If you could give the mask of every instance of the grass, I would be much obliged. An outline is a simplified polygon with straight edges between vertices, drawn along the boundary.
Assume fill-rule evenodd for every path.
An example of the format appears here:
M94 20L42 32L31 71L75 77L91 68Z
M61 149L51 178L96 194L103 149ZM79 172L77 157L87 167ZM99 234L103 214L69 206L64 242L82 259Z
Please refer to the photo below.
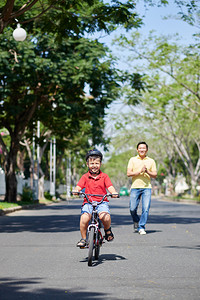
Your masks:
M1 210L4 209L16 207L21 206L29 205L33 205L35 204L32 200L31 202L17 201L15 204L14 202L12 203L8 202L0 201L0 208ZM54 200L43 199L39 201L39 204L50 204L58 201Z

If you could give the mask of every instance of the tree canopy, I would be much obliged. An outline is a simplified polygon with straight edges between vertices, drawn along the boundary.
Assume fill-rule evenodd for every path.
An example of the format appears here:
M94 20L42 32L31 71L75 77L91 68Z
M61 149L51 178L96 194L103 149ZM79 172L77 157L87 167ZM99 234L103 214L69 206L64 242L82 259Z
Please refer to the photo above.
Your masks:
M120 25L127 29L138 26L141 22L134 10L135 6L132 1L121 2L117 0L110 1L109 4L99 0L86 0L82 1L78 0L46 0L42 1L38 0L33 0L29 1L25 0L8 0L0 4L0 34L7 26L15 24L17 18L21 24L25 24L29 30L33 23L38 23L45 31L53 33L60 36L66 36L83 35L87 32L94 32L103 30L108 33L114 30L118 26Z
M198 45L183 46L176 42L169 41L169 37L162 36L158 37L151 33L149 37L145 39L141 37L138 33L134 33L130 39L121 36L118 42L123 48L130 50L130 57L128 57L130 72L131 60L133 70L143 75L143 80L147 83L143 90L136 92L129 86L125 88L126 96L124 100L129 107L130 112L123 115L121 113L121 121L118 115L116 124L121 134L117 138L117 144L127 151L128 147L132 147L133 139L138 135L140 140L144 138L151 141L151 146L157 158L158 163L163 165L173 176L177 176L179 171L188 176L190 186L194 191L200 177L200 129L199 125L200 111L200 107L199 72L200 70ZM176 172L173 171L176 166Z
M117 96L117 82L118 76L108 49L97 41L85 38L84 34L102 30L108 33L115 30L117 26L122 26L127 29L140 26L141 21L133 10L135 5L128 1L124 3L113 1L108 5L99 0L89 1L24 1L5 1L0 7L0 15L1 33L0 40L1 44L0 71L0 121L1 127L6 129L10 137L10 144L5 144L4 138L0 135L0 142L5 160L4 166L6 177L6 200L13 202L16 198L16 181L15 174L17 154L22 140L33 134L35 120L40 120L45 128L66 144L72 143L72 139L79 136L78 131L83 130L82 134L87 133L91 138L93 144L107 144L103 134L105 109ZM28 38L22 43L15 42L12 37L12 28L7 26L14 27L15 17L24 26L28 33ZM84 94L86 85L88 85L89 95Z

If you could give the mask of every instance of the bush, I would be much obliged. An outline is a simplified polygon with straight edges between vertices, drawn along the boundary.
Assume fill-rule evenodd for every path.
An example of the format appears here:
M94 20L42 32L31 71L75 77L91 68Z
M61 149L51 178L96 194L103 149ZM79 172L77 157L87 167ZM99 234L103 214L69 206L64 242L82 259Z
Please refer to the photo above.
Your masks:
M48 200L52 200L52 197L54 196L50 195L51 194L47 191L45 192L44 193L44 197Z
M21 196L21 200L22 202L26 202L30 203L28 202L33 202L33 193L31 188L27 186L24 186L23 188L23 192Z

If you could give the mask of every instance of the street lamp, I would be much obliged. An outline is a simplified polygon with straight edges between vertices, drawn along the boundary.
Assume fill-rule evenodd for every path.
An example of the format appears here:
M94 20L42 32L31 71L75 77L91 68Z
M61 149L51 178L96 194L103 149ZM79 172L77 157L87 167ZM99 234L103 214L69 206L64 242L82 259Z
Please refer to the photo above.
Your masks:
M22 28L21 27L19 23L18 22L17 27L13 32L13 38L17 41L23 41L25 40L27 35L25 30Z

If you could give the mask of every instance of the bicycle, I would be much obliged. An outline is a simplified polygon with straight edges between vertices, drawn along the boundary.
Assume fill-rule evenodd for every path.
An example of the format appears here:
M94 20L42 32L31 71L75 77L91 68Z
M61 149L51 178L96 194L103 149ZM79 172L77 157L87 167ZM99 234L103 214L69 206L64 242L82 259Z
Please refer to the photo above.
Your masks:
M92 211L92 215L90 223L87 229L88 243L87 247L89 248L88 253L88 266L92 266L93 255L93 251L94 249L94 254L95 260L98 260L100 252L100 247L102 246L104 237L103 238L102 228L103 230L102 225L97 213L97 206L101 204L105 199L107 197L112 197L112 194L109 193L104 195L91 194L87 194L83 192L76 192L77 194L82 195L84 196L88 203L92 205L93 209ZM94 201L90 201L89 197L102 197L102 198L100 202ZM82 248L86 248L84 247L79 247ZM119 198L119 193L118 196Z

